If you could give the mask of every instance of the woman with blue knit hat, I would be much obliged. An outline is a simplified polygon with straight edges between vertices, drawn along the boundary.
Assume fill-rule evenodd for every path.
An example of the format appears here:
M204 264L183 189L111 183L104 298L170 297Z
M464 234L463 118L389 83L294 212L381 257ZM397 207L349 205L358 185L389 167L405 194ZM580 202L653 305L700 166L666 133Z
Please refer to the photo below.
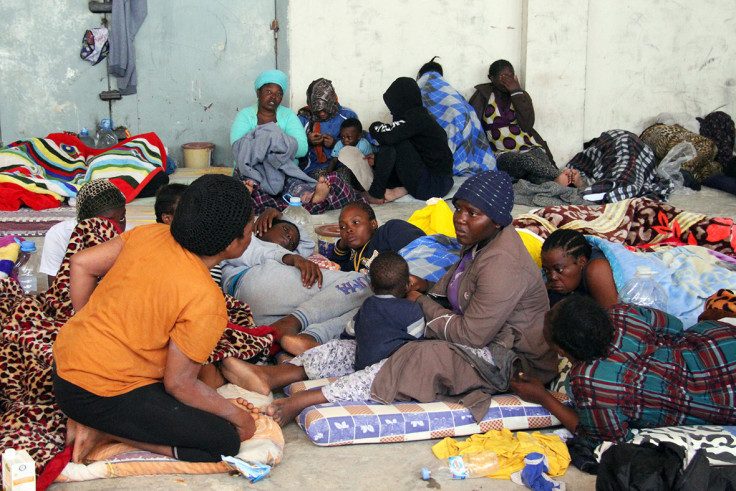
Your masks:
M249 389L264 392L298 380L343 375L339 380L318 390L301 392L293 396L275 401L266 411L283 425L309 405L346 400L372 400L384 403L410 400L432 402L438 399L459 401L468 407L478 422L484 417L489 407L492 394L508 392L511 379L518 372L531 373L546 384L557 374L557 357L543 339L544 314L549 310L549 302L540 272L512 224L513 190L510 177L505 172L485 171L468 178L452 199L456 209L453 219L458 241L462 244L461 259L435 285L413 277L414 290L406 296L421 306L426 322L425 341L406 343L384 361L350 374L333 372L345 364L325 345L311 349L290 362L274 367L261 367L243 363L244 370L238 381Z

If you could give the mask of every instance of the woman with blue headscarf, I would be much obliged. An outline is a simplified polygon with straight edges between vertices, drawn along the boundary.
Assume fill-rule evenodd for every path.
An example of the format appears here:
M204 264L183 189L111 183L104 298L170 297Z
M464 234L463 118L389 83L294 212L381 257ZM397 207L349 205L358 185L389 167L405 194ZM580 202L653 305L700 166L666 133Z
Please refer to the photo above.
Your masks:
M280 105L288 86L287 74L279 70L268 70L259 75L254 84L257 98L256 104L241 110L237 115L231 129L230 138L236 163L236 171L252 193L255 211L258 215L270 208L284 209L288 206L281 196L287 194L300 197L306 210L313 214L320 214L331 209L338 209L352 201L361 199L354 190L335 175L321 177L318 182L304 173L298 166L296 159L303 157L308 153L307 136L299 119L293 111Z
M258 126L274 121L287 135L291 136L297 140L298 146L296 153L296 159L306 155L308 148L306 135L296 114L290 109L281 105L284 94L288 88L288 80L286 74L279 70L268 70L259 75L254 84L257 100L255 105L242 109L237 115L231 129L230 138L231 145Z

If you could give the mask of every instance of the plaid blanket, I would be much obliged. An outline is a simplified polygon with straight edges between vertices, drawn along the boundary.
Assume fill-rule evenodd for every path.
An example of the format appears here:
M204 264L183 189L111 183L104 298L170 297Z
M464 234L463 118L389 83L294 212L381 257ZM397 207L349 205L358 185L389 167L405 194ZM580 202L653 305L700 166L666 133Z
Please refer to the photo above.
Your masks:
M0 200L0 209L17 210L22 202L29 205L36 204L33 209L41 209L56 206L67 198L75 197L80 187L88 181L99 178L106 178L112 181L125 196L127 202L131 202L155 175L165 171L166 157L164 146L154 132L129 138L109 149L93 149L84 145L76 136L62 133L53 133L44 138L33 138L14 142L0 150L0 194L12 192L18 198L11 203ZM39 206L35 195L49 196L57 199Z
M674 184L670 181L661 179L655 172L657 163L653 151L634 134L623 130L611 130L602 133L599 137L586 144L586 148L571 159L567 164L567 168L576 169L595 182L585 190L584 194L604 193L602 203L610 203L631 198L642 197L665 201L674 188Z
M486 135L474 110L458 91L448 84L438 72L427 72L418 81L421 91L423 104L442 127L448 135L448 145L453 153L454 161L454 174L459 176L470 175L483 171L496 169L496 160L488 142Z
M440 234L436 234L417 238L398 252L407 262L409 266L410 273L427 280L436 282L445 274L447 270L459 260L461 246L456 238L450 237Z

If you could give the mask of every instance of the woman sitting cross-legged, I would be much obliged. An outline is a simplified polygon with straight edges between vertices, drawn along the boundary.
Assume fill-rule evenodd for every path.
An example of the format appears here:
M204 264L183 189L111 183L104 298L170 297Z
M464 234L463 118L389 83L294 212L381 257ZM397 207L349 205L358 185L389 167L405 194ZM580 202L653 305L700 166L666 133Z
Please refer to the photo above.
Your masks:
M440 399L461 400L479 421L487 413L492 393L507 392L511 378L516 371L531 372L541 380L550 381L556 374L557 359L554 352L544 343L542 331L548 300L539 270L512 225L513 190L510 178L504 172L486 171L470 177L460 188L453 198L456 209L453 219L458 241L463 245L462 259L434 285L412 276L412 289L406 297L421 306L427 326L425 336L429 340L406 343L386 359L353 373L353 353L334 353L327 344L311 349L287 363L276 366L257 366L242 362L232 363L226 377L232 382L249 389L264 393L302 379L340 376L338 380L318 390L302 392L274 402L267 410L282 425L290 421L303 409L313 404L351 400L373 400L384 403L406 400L429 402Z

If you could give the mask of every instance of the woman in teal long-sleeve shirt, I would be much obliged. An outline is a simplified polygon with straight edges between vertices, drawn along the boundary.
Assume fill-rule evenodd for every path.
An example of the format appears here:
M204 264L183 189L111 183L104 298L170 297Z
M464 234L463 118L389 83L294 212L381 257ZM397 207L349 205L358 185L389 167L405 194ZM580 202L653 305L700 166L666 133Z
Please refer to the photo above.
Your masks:
M288 82L286 74L279 70L270 70L261 74L256 80L254 84L258 101L252 106L242 109L237 115L231 128L230 145L260 125L275 121L283 131L297 140L298 146L296 154L296 159L305 156L308 150L308 146L306 134L297 116L291 109L281 106L282 98L288 87Z

